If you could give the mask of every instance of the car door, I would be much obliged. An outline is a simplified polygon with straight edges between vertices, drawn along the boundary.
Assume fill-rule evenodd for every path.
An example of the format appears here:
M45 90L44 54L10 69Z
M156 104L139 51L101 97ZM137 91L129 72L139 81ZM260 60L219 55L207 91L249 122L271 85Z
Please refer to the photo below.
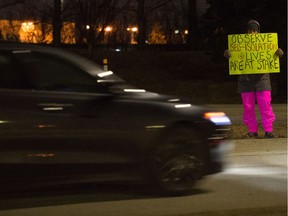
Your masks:
M114 96L102 87L97 86L96 79L71 63L54 56L29 50L15 50L11 53L2 53L1 74L3 78L0 88L0 98L1 102L0 113L0 165L5 172L1 172L1 178L8 177L49 177L101 173L118 171L128 163L133 162L133 146L127 138L128 130L122 120L115 121L115 111L113 105ZM126 153L129 148L130 155Z

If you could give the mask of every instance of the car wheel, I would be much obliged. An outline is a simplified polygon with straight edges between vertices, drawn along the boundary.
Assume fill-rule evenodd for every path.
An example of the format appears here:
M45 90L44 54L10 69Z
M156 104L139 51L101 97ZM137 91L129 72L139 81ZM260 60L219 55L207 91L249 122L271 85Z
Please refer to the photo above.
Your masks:
M203 169L205 165L206 146L205 140L200 132L196 130L182 129L175 129L170 131L168 136L162 140L162 143L158 145L154 153L153 160L153 174L154 182L158 189L163 193L171 195L179 195L191 192L193 189L197 180L203 176Z

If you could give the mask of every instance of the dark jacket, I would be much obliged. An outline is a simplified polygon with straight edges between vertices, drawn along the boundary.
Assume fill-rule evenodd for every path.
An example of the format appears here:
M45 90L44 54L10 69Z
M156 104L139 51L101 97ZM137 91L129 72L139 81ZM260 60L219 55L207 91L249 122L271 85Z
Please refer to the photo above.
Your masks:
M267 72L267 74L258 74L240 75L238 77L238 91L239 93L244 92L253 92L260 91L271 90L270 76Z

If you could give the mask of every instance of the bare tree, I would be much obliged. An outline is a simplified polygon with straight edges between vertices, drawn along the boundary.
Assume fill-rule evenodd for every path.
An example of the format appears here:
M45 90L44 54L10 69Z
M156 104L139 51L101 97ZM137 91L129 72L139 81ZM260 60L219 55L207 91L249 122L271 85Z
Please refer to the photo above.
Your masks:
M188 24L188 38L187 42L190 47L195 49L198 43L197 42L198 25L197 18L197 0L188 0L188 18L187 16Z
M170 1L168 2L160 8L151 12L151 13L147 18L147 32L151 32L151 27L156 23L158 23L161 27L165 36L165 40L169 43L176 44L182 44L186 42L187 28L187 4L185 4L187 0L183 0L181 1ZM150 40L149 43L151 42Z
M147 22L148 16L149 16L156 10L160 8L162 8L171 2L172 1L166 0L137 0L138 2L137 16L138 18L138 47L139 49L143 49L145 45L147 26Z
M0 31L0 39L3 40L1 39L17 41L19 40L18 30L19 32L19 24L15 24L14 20L13 22L13 17L16 13L17 15L16 8L20 5L26 1L24 0L2 0L0 3L1 20L2 19L4 19L9 22L6 22L8 25L1 26ZM4 27L4 31L3 33L3 29Z
M88 55L92 58L93 48L96 43L103 43L105 34L105 28L115 22L117 16L127 9L129 7L131 0L125 0L121 1L117 0L70 0L68 7L67 14L70 14L70 18L74 20L76 24L78 32L77 41L79 43L88 43ZM111 35L113 33L108 33Z
M146 29L146 23L145 6L145 1L147 0L138 0L138 10L137 15L138 19L138 49L143 49L145 45Z
M71 0L69 4L69 9L71 17L76 21L79 33L80 39L83 43L83 39L87 40L88 43L93 44L97 41L98 42L103 39L104 31L105 27L113 22L119 14L125 10L130 4L131 0L120 1L114 0Z
M8 7L14 6L18 4L23 3L26 1L24 0L1 0L0 5L0 10Z
M61 43L61 0L54 0L53 11L53 45L55 46L59 46Z

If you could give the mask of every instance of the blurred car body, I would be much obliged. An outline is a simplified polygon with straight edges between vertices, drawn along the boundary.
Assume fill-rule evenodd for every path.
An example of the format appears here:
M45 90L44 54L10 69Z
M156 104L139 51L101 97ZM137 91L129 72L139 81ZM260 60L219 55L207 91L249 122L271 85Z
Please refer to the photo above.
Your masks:
M224 113L214 111L209 108L195 105L186 100L150 92L140 89L134 88L118 77L111 71L105 71L98 65L81 57L59 49L23 44L15 44L5 43L0 45L0 169L0 182L8 182L19 179L23 182L32 180L39 180L42 184L99 181L131 180L135 178L150 180L159 191L169 194L179 194L191 191L196 181L208 174L221 171L223 164L223 149L229 132L230 120Z

